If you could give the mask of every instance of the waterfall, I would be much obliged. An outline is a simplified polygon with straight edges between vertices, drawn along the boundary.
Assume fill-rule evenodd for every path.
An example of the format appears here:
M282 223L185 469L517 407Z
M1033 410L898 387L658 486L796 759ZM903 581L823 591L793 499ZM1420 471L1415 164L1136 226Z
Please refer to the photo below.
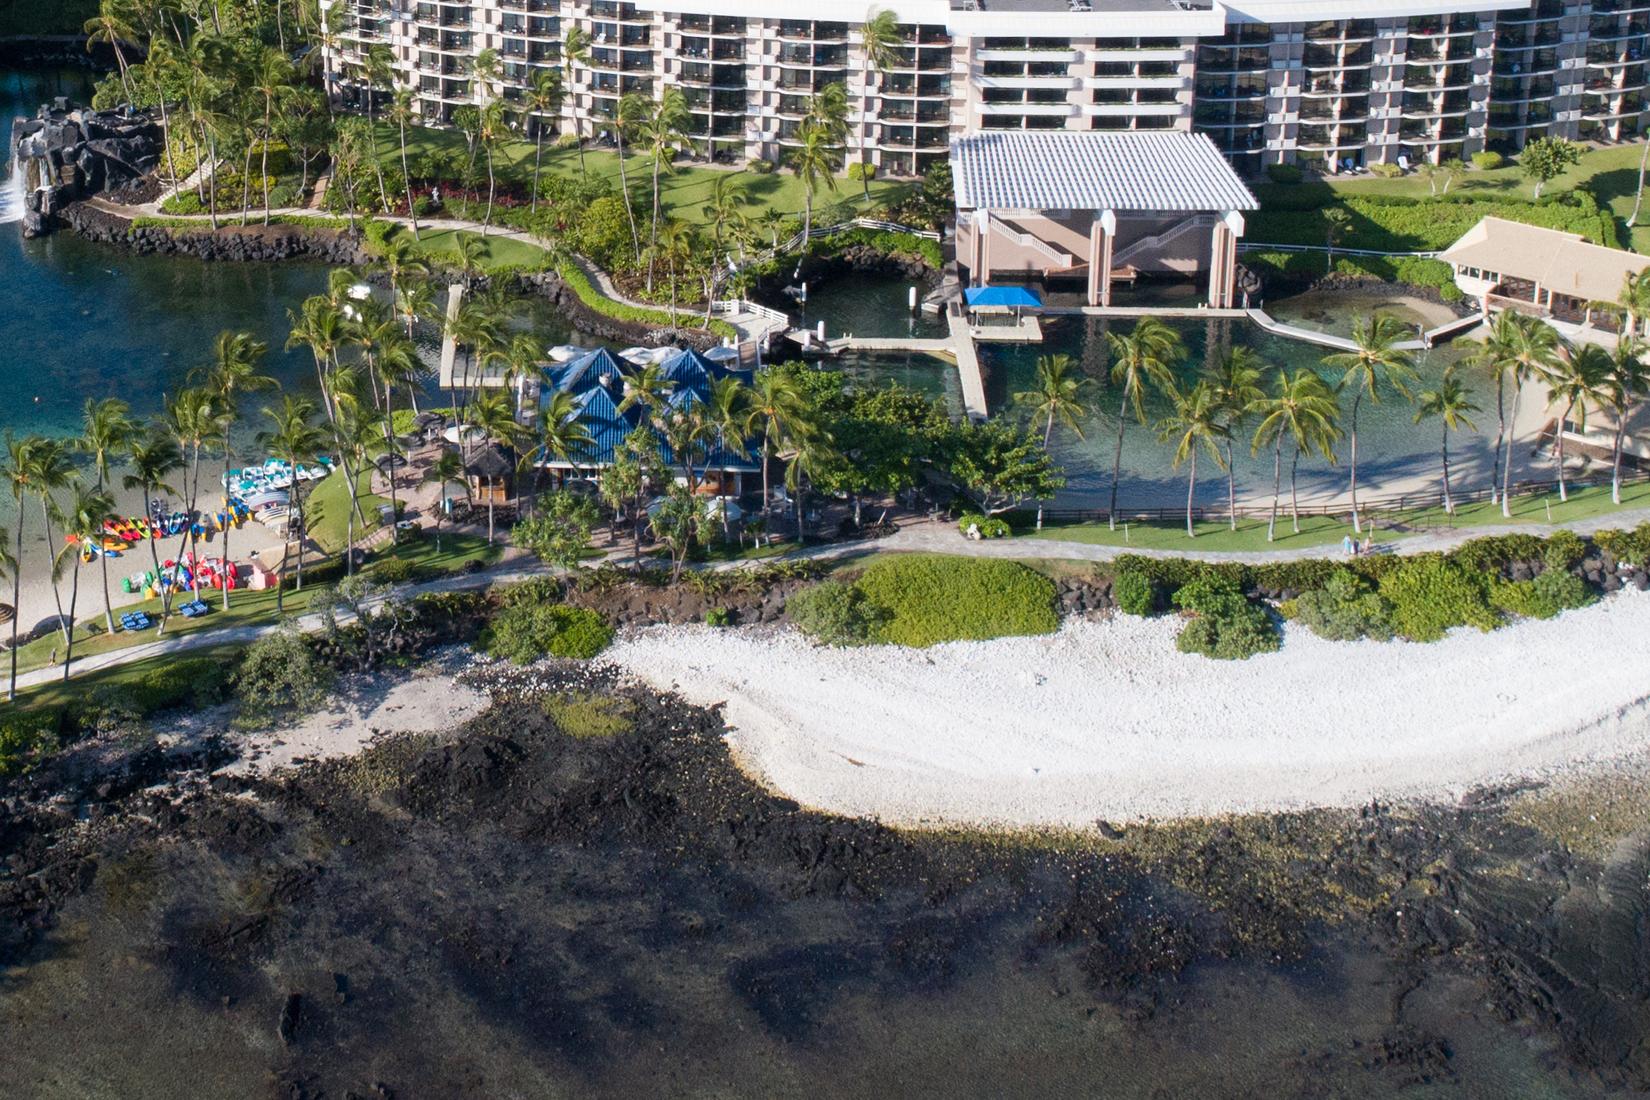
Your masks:
M26 208L25 204L26 198L25 169L19 156L13 155L8 161L8 171L5 179L0 186L0 225L22 221Z

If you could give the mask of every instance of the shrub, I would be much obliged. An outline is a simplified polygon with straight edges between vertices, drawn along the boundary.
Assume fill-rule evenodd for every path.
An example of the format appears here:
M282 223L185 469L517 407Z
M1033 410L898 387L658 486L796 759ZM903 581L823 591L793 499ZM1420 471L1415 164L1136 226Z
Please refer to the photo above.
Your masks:
M199 707L208 706L221 702L229 695L230 673L222 662L208 658L181 658L146 672L135 681L120 689L125 701L134 707L142 717L184 705Z
M284 627L256 640L246 651L234 680L237 693L243 705L242 719L261 723L281 714L300 714L320 706L332 682L332 673L295 629Z
M1497 152L1485 150L1472 154L1471 161L1473 168L1486 171L1501 168L1505 162L1504 156Z
M1595 599L1585 582L1568 571L1549 568L1531 581L1499 583L1492 589L1491 598L1495 606L1517 616L1536 619L1550 619L1565 610L1585 606Z
M434 575L435 571L426 566L404 558L390 557L373 563L367 570L368 575L372 581L382 584L414 583L429 579Z
M1592 537L1599 549L1612 555L1617 561L1641 567L1650 562L1650 522L1641 524L1632 531L1608 530L1596 532Z
M886 610L874 604L854 585L838 580L825 580L796 594L787 601L786 611L792 623L811 639L822 644L841 646L869 644L891 616Z
M1300 183L1304 175L1302 169L1298 165L1277 163L1266 166L1266 174L1273 183L1288 184Z
M1487 598L1488 579L1469 572L1455 561L1436 554L1425 554L1404 560L1381 579L1379 592L1392 606L1391 621L1395 632L1415 641L1432 641L1441 638L1448 629L1470 624L1484 630L1494 629L1499 618Z
M1175 591L1174 604L1197 615L1182 630L1176 644L1179 651L1200 654L1216 659L1245 659L1258 653L1275 651L1279 644L1277 632L1266 612L1248 600L1237 583L1229 577L1208 572Z
M748 162L747 169L755 174L764 175L773 173L775 169L775 165L773 161L762 158L757 158Z
M1367 166L1368 170L1377 177L1386 178L1394 178L1403 174L1403 170L1398 164L1387 162L1377 162Z
M732 625L732 612L726 607L716 607L705 610L704 620L707 625L719 628L724 628Z
M13 714L0 717L0 777L14 775L26 770L55 746L56 732L52 720L42 715Z
M508 659L517 664L526 664L546 656L574 659L589 659L600 653L612 641L612 632L600 615L591 610L550 603L518 594L514 595L481 633L478 644L489 655Z
M857 161L850 164L847 169L847 179L856 182L875 179L877 174L876 165Z
M1541 557L1546 570L1551 571L1568 572L1580 562L1586 551L1586 543L1580 536L1570 530L1559 530L1547 539L1543 548Z
M954 640L982 640L1004 636L1052 633L1058 626L1052 581L1019 563L978 559L905 556L879 561L870 566L855 584L871 603L885 610L889 619L876 632L876 639L902 645L921 647Z
M579 267L569 262L563 262L557 268L559 276L585 306L600 314L620 321L631 322L656 327L669 327L672 318L667 311L640 308L608 298L597 290ZM713 318L707 329L714 334L729 338L737 338L738 334L729 322ZM683 310L677 315L676 324L681 327L690 328L701 327L697 316Z
M1522 534L1483 537L1470 540L1450 552L1449 558L1469 571L1482 574L1493 574L1502 571L1513 562L1530 562L1541 560L1543 556L1543 541L1537 536Z
M1147 576L1137 571L1129 570L1117 574L1113 581L1113 595L1121 611L1134 616L1149 616L1157 610L1158 594L1155 586Z
M1012 532L1009 523L1000 517L988 517L976 512L970 512L961 516L958 521L959 532L965 536L969 536L971 527L977 528L979 537L985 539L1001 538L1010 536Z
M1322 587L1305 593L1293 602L1293 616L1319 636L1332 641L1348 641L1367 637L1385 641L1392 637L1391 605L1378 594L1367 580L1349 570L1343 568L1336 570Z
M575 133L562 133L555 141L553 147L559 149L565 150L577 148L581 142L579 135Z

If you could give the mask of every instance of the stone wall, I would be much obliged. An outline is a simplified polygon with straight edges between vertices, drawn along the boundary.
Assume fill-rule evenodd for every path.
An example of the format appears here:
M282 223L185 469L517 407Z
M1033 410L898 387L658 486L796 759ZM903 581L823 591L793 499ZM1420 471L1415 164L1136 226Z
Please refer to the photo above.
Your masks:
M132 221L86 203L74 203L57 213L61 221L85 239L121 247L140 255L176 255L208 260L271 262L296 259L342 265L361 264L368 258L360 233L345 229L284 225L225 225L216 230L208 228L133 227Z

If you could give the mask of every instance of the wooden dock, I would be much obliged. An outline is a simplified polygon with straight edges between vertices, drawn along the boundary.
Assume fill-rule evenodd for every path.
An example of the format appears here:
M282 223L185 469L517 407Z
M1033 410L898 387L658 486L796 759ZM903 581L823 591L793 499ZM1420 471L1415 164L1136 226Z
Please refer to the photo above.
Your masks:
M956 363L962 388L964 408L970 419L983 421L988 415L988 406L982 368L976 351L974 335L965 316L958 312L947 311L949 334L947 338L896 338L892 337L842 338L828 340L822 345L816 340L811 340L811 348L817 352L834 356L847 352L899 352L923 354L951 360ZM790 333L789 338L801 343L797 333Z

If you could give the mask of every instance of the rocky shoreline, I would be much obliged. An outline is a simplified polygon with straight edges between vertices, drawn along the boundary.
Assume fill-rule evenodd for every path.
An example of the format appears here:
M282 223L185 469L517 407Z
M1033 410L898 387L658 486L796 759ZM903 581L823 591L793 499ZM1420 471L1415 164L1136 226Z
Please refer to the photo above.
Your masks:
M211 261L248 262L276 262L286 260L304 260L342 265L364 264L369 259L361 234L344 229L279 224L238 226L229 219L215 231L208 227L147 225L135 227L132 220L82 201L66 207L57 214L65 226L86 240L127 249L135 254L181 256Z

